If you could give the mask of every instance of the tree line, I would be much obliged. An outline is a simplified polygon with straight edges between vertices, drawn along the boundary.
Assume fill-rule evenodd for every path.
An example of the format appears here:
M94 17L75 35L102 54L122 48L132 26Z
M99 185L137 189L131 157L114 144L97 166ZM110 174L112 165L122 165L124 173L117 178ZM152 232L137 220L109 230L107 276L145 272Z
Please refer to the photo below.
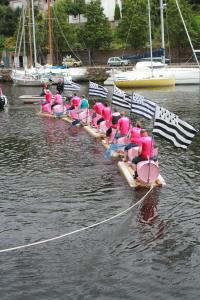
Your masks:
M148 19L147 0L124 0L122 6L122 11L117 4L115 10L115 27L108 21L101 6L100 0L93 0L89 3L85 5L85 0L57 0L55 5L51 7L52 40L54 52L57 56L61 53L65 53L72 50L87 50L91 51L105 49L126 49L130 48L136 50L147 47L149 43L149 32ZM166 0L166 7L164 11L165 33L165 37L166 47L185 48L189 47L189 42L176 6L175 0ZM8 0L1 0L0 9L0 51L4 49L14 50L18 32L18 26L21 13L21 9L14 10L10 8ZM191 39L195 49L200 45L200 5L198 0L179 0L179 5ZM40 11L35 7L36 38L38 53L41 57L48 53L48 19L47 12ZM151 0L151 22L152 30L153 48L158 48L161 44L161 32L160 19L159 0ZM73 15L79 18L81 14L86 18L87 22L78 24L69 24L69 15ZM25 28L26 37L28 35L28 24ZM28 50L28 41L27 44L27 52Z

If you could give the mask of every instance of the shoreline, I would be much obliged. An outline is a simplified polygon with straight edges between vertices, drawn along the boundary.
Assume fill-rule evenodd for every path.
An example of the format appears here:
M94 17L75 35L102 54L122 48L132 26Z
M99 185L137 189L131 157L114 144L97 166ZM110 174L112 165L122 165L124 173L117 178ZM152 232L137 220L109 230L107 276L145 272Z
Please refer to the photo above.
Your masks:
M112 68L106 65L100 65L96 66L86 66L87 70L85 78L76 82L80 82L99 81L105 81L109 76L108 71L111 71L112 69ZM0 82L13 82L11 77L12 69L10 68L3 68L1 69L0 70ZM177 64L169 64L168 67L173 67L192 68L199 68L198 65L194 64L182 64L184 63L179 64L175 63ZM133 63L132 65L120 67L121 66L113 67L114 70L115 69L122 71L121 72L130 70L134 67Z

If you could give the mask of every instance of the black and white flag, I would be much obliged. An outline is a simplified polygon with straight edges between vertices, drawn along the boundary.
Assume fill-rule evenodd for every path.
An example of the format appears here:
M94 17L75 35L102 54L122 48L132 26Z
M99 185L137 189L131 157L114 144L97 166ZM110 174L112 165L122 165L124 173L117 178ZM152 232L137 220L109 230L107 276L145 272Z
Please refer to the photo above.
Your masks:
M66 78L64 78L64 90L75 91L79 91L80 89L80 85L71 81Z
M89 96L95 96L105 98L107 97L108 91L106 88L100 85L90 81L89 84L89 93L88 91Z
M182 120L176 115L165 109L158 106L157 105L156 109L153 133L161 136L173 143L176 147L179 147L185 149L190 145L194 136L196 132L196 131L191 125L186 122Z
M124 107L122 108L130 109L131 107L131 96L126 93L118 88L119 87L114 86L113 90L112 103L113 104L117 106Z
M140 115L148 119L152 119L152 117L154 117L155 112L156 108L156 104L153 102L147 99L141 95L136 93L133 93L132 96L131 112L132 112L136 114Z

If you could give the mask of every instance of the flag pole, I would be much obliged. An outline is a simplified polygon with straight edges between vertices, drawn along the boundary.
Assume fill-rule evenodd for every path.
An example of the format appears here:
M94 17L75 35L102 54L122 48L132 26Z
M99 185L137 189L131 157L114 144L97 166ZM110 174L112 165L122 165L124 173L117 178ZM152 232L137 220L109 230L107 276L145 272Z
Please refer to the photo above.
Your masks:
M131 98L130 109L130 120L131 118L132 113L132 109L133 95L133 90L131 96L132 94Z
M114 86L116 85L113 85L112 93L111 102L111 110L113 107L113 102L112 101L114 93Z
M152 131L151 134L151 138L152 136L150 151L149 165L148 172L148 184L149 182L150 176L150 172L151 158L152 149L154 145L153 141L155 140L153 133ZM154 125L155 117L156 108L154 114L153 119L153 123Z

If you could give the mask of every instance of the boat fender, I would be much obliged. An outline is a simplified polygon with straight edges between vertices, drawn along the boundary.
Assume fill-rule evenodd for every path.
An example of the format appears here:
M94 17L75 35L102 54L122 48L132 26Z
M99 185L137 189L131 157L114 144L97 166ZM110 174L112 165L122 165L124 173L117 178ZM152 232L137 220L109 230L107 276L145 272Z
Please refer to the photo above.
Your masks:
M147 161L142 161L137 164L137 168L138 178L139 180L145 183L151 183L155 181L158 177L160 173L158 163L151 160L150 161L146 160Z

